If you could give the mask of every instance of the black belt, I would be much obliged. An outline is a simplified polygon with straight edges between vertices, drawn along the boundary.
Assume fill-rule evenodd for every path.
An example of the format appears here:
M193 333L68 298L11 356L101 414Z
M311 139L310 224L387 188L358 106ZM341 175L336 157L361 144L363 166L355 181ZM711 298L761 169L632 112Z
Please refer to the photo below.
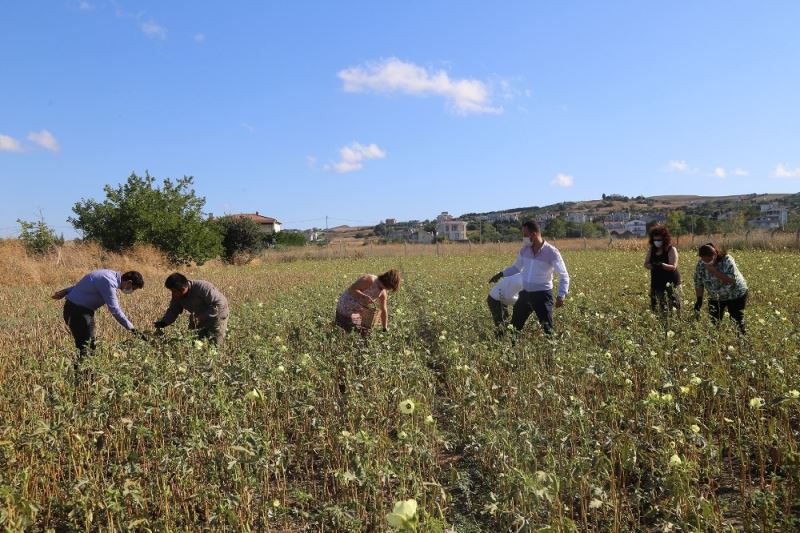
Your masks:
M94 310L85 307L74 303L66 299L65 303L65 307L69 306L79 311L86 313L94 313Z

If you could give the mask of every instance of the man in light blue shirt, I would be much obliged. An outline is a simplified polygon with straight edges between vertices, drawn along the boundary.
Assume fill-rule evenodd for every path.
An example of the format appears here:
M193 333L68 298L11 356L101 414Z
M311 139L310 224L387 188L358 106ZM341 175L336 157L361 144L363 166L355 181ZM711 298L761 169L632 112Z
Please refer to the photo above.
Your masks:
M553 330L552 314L553 310L553 273L557 273L559 280L558 295L555 301L555 307L561 307L567 294L570 280L565 264L558 249L544 240L537 222L530 221L523 223L522 232L527 241L519 253L513 265L492 277L490 281L494 283L505 276L510 276L522 272L522 289L513 308L512 324L518 331L522 329L531 313L535 313L546 334L551 334Z
M94 312L105 304L114 318L127 330L135 335L136 329L120 308L116 290L121 290L124 294L129 294L138 289L144 288L144 281L142 275L135 271L129 271L122 274L112 270L102 269L91 272L85 276L76 284L56 292L51 298L56 299L66 298L63 313L64 320L73 336L76 346L79 351L78 363L89 349L95 349L95 331Z

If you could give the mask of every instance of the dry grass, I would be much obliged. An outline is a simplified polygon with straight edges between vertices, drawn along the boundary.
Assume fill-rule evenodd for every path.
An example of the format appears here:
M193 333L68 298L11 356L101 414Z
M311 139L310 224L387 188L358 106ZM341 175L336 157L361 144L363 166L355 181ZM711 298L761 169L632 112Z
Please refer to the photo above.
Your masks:
M150 246L138 246L123 255L104 251L96 244L81 244L70 242L43 257L28 257L20 240L2 240L0 244L0 286L13 286L48 285L74 282L88 272L100 268L110 268L121 271L138 270L144 275L168 272L171 267L162 254Z
M2 240L0 244L0 286L13 286L50 285L73 282L88 272L98 268L110 268L121 271L137 270L147 277L161 278L176 269L160 252L150 246L138 246L124 254L105 252L98 245L70 242L42 258L28 257L21 243L16 240ZM266 251L251 261L250 266L310 260L353 259L378 257L491 256L504 253L515 253L521 244L516 242L475 244L469 243L411 244L363 244L360 240L350 243L340 242L323 246L310 246ZM702 243L713 242L731 249L786 250L800 248L798 234L781 232L753 231L746 234L687 236L681 237L676 243L681 251L691 253ZM610 239L606 237L593 239L559 239L550 241L562 251L597 250L645 251L647 239ZM190 268L194 272L233 268L219 260Z
M325 246L315 246L266 252L254 260L253 264L321 259L420 256L437 256L494 255L498 253L513 253L519 249L520 243L514 242L477 244L469 243L412 244L365 244L358 241L350 243L339 242ZM776 233L765 231L753 231L746 234L729 235L725 234L686 236L678 239L677 244L682 251L691 251L697 249L700 244L711 241L728 248L774 250L798 249L798 236L794 233ZM605 238L584 239L580 238L549 240L561 250L600 250L645 251L647 244L647 239L613 239Z

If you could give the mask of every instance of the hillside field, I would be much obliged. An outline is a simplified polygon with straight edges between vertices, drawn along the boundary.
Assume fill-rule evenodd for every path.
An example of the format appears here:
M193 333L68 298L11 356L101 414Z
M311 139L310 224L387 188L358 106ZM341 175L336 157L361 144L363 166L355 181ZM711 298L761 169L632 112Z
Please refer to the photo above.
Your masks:
M800 329L800 277L796 252L732 251L750 287L747 339L739 339L728 320L717 332L705 316L693 319L692 253L682 252L685 314L664 324L650 313L642 250L568 250L563 253L573 281L566 306L556 311L556 337L545 338L532 318L520 339L495 339L486 302L490 276L513 261L513 251L491 251L472 255L306 259L241 267L211 266L186 272L189 276L211 281L226 293L232 307L228 343L221 352L187 336L185 316L162 336L130 339L105 310L98 313L98 336L102 341L76 386L71 370L72 342L61 317L61 304L48 298L61 284L0 285L0 527L10 530L159 531L383 531L396 501L417 500L418 531L709 531L729 528L753 531L796 530L800 525ZM403 271L403 287L390 298L390 332L375 332L367 343L332 326L336 298L359 274L393 268ZM126 313L141 330L162 315L170 294L162 286L167 270L147 274L145 290L119 298Z

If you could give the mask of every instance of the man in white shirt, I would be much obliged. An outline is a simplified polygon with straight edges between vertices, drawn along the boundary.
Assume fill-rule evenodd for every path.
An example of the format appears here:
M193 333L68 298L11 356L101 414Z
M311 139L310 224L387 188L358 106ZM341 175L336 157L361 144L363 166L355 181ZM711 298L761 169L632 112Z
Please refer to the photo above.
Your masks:
M508 320L509 316L508 306L513 306L518 299L518 295L522 288L522 274L518 273L511 276L505 277L501 280L491 289L487 298L487 303L493 318L497 334L500 335Z
M535 313L546 334L551 334L553 330L552 315L554 303L553 292L553 272L557 273L559 278L558 296L555 300L555 307L562 307L569 288L569 274L559 251L543 239L538 223L534 221L526 221L522 227L523 236L531 243L526 243L520 251L513 265L492 277L490 281L494 282L521 272L523 288L513 309L512 324L520 332L531 313Z

